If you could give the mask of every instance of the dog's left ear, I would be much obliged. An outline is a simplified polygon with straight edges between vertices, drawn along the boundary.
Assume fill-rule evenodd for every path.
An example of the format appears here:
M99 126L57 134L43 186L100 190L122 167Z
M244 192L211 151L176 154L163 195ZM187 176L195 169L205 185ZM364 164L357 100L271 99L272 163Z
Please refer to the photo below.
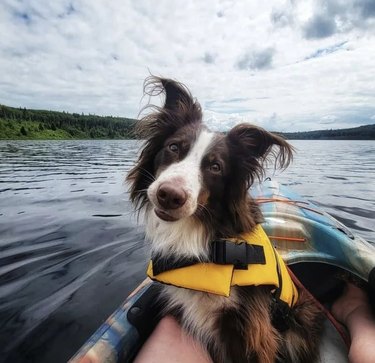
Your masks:
M253 181L253 177L256 176L260 177L263 173L263 163L273 157L275 160L275 166L282 169L287 167L290 163L293 157L293 147L284 139L280 136L269 132L259 127L249 124L244 123L236 126L229 132L227 136L230 143L230 147L235 150L235 155L243 162L241 165L250 175L251 182ZM278 150L274 148L276 146Z

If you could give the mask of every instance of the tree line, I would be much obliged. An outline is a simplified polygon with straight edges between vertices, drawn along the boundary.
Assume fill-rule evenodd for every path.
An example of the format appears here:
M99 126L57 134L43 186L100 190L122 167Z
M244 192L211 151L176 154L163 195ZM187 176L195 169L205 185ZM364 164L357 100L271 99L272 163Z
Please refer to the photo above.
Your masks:
M134 125L136 120L122 117L87 115L74 113L40 110L35 110L23 108L16 108L0 105L0 138L31 138L51 138L102 139L125 139L134 138Z
M341 129L321 130L305 132L281 133L281 135L288 139L299 139L322 140L333 140L331 139L340 140L375 140L375 124L371 125L360 126L353 128Z

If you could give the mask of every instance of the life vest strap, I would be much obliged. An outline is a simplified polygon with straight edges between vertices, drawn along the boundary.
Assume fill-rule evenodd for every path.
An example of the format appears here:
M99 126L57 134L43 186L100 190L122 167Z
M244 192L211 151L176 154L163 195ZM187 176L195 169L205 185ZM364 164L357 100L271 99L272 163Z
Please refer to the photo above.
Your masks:
M266 264L266 260L263 246L259 245L246 243L246 241L234 242L230 240L216 240L211 243L211 253L208 259L199 259L194 257L178 259L172 257L168 257L157 255L152 256L153 266L153 272L155 276L163 272L179 268L190 266L199 263L208 263L210 262L221 265L233 265L235 269L244 270L248 270L248 266L252 264Z
M223 240L216 240L211 243L211 262L218 264L229 264L234 266L234 269L248 270L248 264L265 264L266 262L263 246L254 244L249 244L245 242L247 241L235 242L221 239Z
M209 262L207 259L207 261L193 257L176 259L175 257L163 256L156 254L152 256L153 275L158 275L161 273L172 270L190 266L200 263L205 262Z
M271 311L271 321L273 326L281 333L289 329L291 307L285 302L280 299L273 296L272 298Z

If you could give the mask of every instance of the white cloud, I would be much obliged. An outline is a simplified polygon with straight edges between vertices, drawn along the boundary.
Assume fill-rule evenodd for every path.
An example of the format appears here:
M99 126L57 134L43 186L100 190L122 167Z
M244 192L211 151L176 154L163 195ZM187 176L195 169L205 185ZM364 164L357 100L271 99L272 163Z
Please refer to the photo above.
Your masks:
M345 8L341 0L331 0L322 4L312 1L213 1L190 1L183 4L170 0L158 1L157 6L149 0L133 1L78 0L74 1L57 0L52 2L3 0L0 4L0 69L1 75L0 102L8 105L135 117L146 100L141 98L143 81L150 72L185 82L204 107L205 118L212 127L226 129L239 122L247 121L254 122L273 130L289 131L352 126L373 122L375 94L373 83L375 50L374 31L375 15L369 1L352 0ZM334 13L336 23L330 28L319 28L319 17ZM330 115L336 119L326 119Z

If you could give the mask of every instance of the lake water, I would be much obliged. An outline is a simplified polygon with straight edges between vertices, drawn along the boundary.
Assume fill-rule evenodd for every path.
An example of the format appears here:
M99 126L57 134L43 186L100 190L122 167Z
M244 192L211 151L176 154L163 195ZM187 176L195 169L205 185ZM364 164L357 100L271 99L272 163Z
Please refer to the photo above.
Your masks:
M143 242L143 228L138 226L126 193L125 175L134 162L139 144L137 141L0 141L0 361L19 362L65 362L125 298L128 294L144 277L146 249ZM320 206L367 240L375 242L375 141L291 141L298 151L293 164L283 173L267 174Z

